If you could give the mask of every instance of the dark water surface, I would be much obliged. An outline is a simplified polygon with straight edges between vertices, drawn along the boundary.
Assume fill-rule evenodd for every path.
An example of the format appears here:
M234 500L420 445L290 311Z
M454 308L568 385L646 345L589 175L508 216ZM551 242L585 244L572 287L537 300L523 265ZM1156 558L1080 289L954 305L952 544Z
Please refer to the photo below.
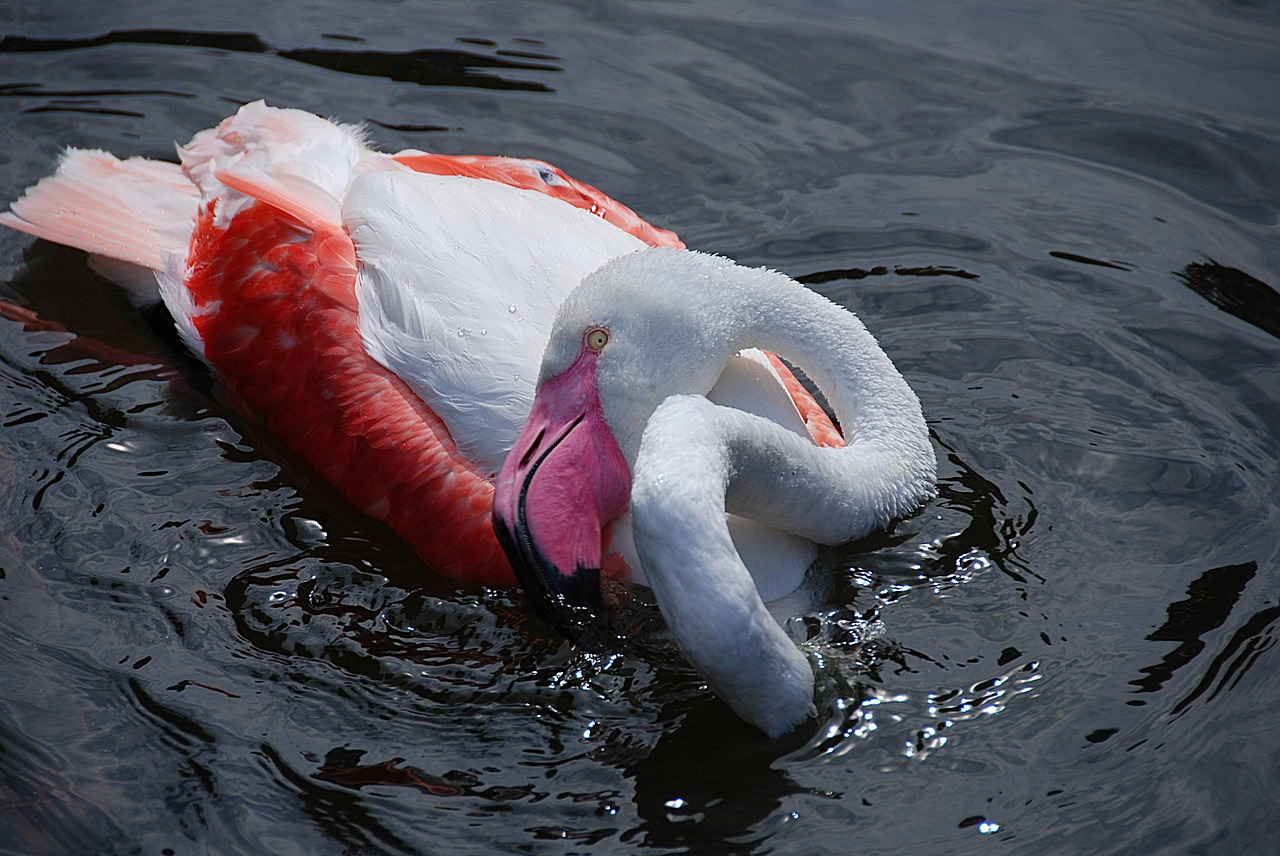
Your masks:
M794 625L819 669L819 721L773 743L737 722L669 646L605 660L571 652L532 616L520 592L461 590L427 573L408 550L210 394L210 380L70 251L0 234L0 297L35 314L0 321L0 853L167 853L1273 853L1280 849L1280 295L1280 9L1275 2L707 2L174 4L24 1L0 9L0 201L46 174L63 144L158 156L253 98L365 123L384 147L544 157L680 233L690 246L781 269L858 312L921 395L941 460L941 496L910 521L827 557L827 608Z

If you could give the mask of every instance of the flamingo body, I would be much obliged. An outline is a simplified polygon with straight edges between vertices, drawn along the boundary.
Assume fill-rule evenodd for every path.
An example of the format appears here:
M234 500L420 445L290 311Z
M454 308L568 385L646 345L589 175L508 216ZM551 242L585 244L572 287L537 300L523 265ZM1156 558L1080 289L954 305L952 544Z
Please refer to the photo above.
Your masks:
M256 102L179 149L180 166L69 149L58 170L15 202L0 223L87 251L96 267L142 299L162 298L186 343L213 368L226 398L265 426L365 512L391 525L435 571L462 581L498 585L520 580L544 615L573 638L588 639L604 608L602 582L628 580L650 584L674 637L713 689L744 719L775 736L813 714L812 669L763 604L797 589L820 544L852 540L905 514L932 495L936 465L918 399L855 316L781 275L684 249L676 236L542 161L373 151L358 130ZM775 354L803 367L836 408L846 439Z
M508 584L515 579L491 527L493 479L531 406L538 363L556 310L570 290L599 264L645 246L684 247L674 233L654 227L608 196L541 161L479 156L452 157L409 150L392 156L371 150L360 131L297 110L275 109L257 101L179 149L181 164L115 158L103 152L67 150L57 173L30 189L0 220L5 225L88 251L95 266L145 300L161 295L186 343L215 371L224 395L318 471L364 512L388 523L438 573L469 583ZM770 410L827 444L841 441L829 419L780 362L749 353L726 376L720 399L752 410ZM609 576L643 579L624 523L606 555ZM793 569L777 588L795 588Z

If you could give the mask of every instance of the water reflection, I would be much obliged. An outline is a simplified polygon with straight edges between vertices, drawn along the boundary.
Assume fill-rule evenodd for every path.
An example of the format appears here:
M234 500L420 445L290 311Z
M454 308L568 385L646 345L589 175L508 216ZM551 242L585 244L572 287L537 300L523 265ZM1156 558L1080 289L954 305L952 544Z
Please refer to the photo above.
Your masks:
M723 853L753 853L759 839L768 835L759 826L780 807L787 796L804 790L776 763L780 753L803 745L813 726L805 726L778 742L768 741L736 717L724 705L705 698L687 707L676 727L663 734L648 754L625 768L624 773L635 782L635 805L641 824L625 840L652 847L698 849L700 842L723 841Z
M498 49L497 43L486 39L461 39L457 41L496 49L488 54L457 49L424 49L402 52L305 48L281 49L268 44L256 34L152 29L146 30L118 30L96 36L81 38L34 38L8 34L0 39L0 53L52 53L87 50L115 45L176 46L217 51L275 55L284 59L343 73L377 77L426 86L460 86L478 89L547 92L555 91L544 83L498 72L561 72L557 57L533 50L539 43L522 39L523 49ZM61 94L97 98L122 94L191 97L177 92L155 90L50 92L36 84L19 84L0 88L0 96L49 98ZM327 38L343 41L364 41L332 35ZM116 115L130 115L114 110Z
M1025 124L992 134L995 141L1076 158L1146 177L1239 217L1258 223L1273 223L1278 210L1274 196L1266 189L1275 185L1275 165L1280 162L1280 143L1231 126L1211 124L1212 142L1195 126L1184 120L1091 108L1058 109L1025 115Z
M482 89L551 92L555 90L544 83L491 73L495 71L561 71L560 67L553 64L555 57L524 52L499 51L492 56L457 50L419 50L401 53L374 51L298 49L278 52L283 58L344 73L383 77L394 81L439 86L463 86Z
M296 769L270 744L262 744L257 752L270 765L282 790L295 795L301 810L317 828L323 831L327 839L343 843L348 847L376 853L386 852L417 853L415 843L379 820L373 806L359 795L358 789L354 791L346 787L333 787L317 781L318 777ZM340 756L343 750L335 750Z
M1275 337L1280 338L1280 294L1274 288L1241 270L1211 262L1190 263L1174 275L1193 291L1227 313L1255 326Z
M1145 677L1130 682L1140 694L1159 692L1179 671L1197 659L1210 643L1205 638L1227 624L1258 569L1255 561L1209 569L1187 586L1185 599L1169 604L1167 621L1145 638L1153 642L1177 642L1177 646L1163 656L1160 662L1140 669ZM1280 616L1280 606L1270 605L1235 623L1237 627L1210 662L1196 670L1199 677L1191 691L1171 706L1171 714L1178 715L1203 696L1210 700L1239 681L1262 653L1275 645L1275 625ZM1138 706L1146 704L1142 699L1133 699L1128 704Z

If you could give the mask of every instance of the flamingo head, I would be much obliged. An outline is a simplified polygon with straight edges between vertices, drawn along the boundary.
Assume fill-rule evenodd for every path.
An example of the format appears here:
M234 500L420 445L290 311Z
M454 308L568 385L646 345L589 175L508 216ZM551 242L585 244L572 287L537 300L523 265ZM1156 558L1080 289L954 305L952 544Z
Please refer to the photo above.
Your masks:
M581 352L568 368L539 386L531 413L497 477L493 518L496 533L520 581L542 615L574 642L595 631L604 613L601 593L602 533L608 523L626 510L630 491L630 470L601 411L596 375L597 360L609 334L602 328L592 328L583 339Z
M595 634L605 625L600 576L609 523L628 509L634 460L647 419L665 396L679 392L704 393L712 387L719 370L706 356L707 327L690 299L687 263L700 254L648 248L611 261L585 279L560 308L545 352L532 410L497 477L493 513L495 530L519 579L542 615L574 642ZM723 349L719 367L732 355L732 349Z

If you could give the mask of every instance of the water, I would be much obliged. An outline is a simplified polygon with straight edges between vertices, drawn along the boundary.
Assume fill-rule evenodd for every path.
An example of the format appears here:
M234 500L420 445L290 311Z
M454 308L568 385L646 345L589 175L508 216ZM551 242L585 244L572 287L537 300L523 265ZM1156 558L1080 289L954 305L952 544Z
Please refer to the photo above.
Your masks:
M941 459L941 497L895 530L828 555L826 607L792 626L819 668L819 721L778 742L762 740L710 698L640 605L632 617L645 654L592 658L566 649L531 613L519 592L462 590L432 576L383 528L361 517L271 439L217 402L208 379L71 252L0 234L0 292L35 317L0 319L0 676L0 853L978 853L1273 853L1280 841L1276 578L1280 570L1280 232L1280 10L1271 2L972 3L306 4L283 15L260 4L117 4L86 16L75 2L32 2L0 8L0 198L11 200L68 144L163 157L177 141L255 98L366 123L384 147L539 156L602 188L697 247L783 270L858 312L921 395Z

